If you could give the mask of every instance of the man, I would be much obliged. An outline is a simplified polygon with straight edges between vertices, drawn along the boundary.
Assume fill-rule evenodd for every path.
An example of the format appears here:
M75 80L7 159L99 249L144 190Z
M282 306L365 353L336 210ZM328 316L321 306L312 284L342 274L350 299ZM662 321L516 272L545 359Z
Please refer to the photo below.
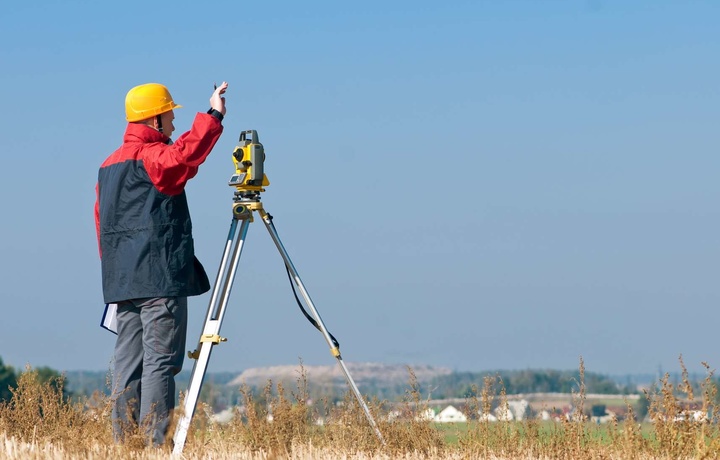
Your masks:
M195 257L190 216L184 190L186 182L197 174L199 165L205 161L223 131L222 120L226 112L224 94L229 84L223 82L211 95L209 112L197 114L190 130L172 142L174 109L179 108L165 86L155 83L144 84L131 89L126 96L125 105L128 124L122 146L108 157L99 169L95 213L101 259L104 302L117 304L117 339L115 349L113 383L113 430L118 441L122 441L125 430L140 425L156 446L163 444L167 435L175 397L175 376L181 369L184 356L187 321L187 297L201 294L209 290L209 281L203 267Z

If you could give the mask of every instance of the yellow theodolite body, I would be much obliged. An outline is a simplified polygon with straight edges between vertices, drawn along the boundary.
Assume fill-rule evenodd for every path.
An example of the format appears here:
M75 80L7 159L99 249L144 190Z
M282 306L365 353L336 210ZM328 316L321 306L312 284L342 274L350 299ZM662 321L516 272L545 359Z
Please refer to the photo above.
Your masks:
M260 192L264 191L264 186L271 185L268 179L264 172L264 162L265 158L264 147L260 142L256 130L249 130L241 132L239 142L232 154L236 172L231 178L229 182L229 186L235 186L238 190L243 191Z

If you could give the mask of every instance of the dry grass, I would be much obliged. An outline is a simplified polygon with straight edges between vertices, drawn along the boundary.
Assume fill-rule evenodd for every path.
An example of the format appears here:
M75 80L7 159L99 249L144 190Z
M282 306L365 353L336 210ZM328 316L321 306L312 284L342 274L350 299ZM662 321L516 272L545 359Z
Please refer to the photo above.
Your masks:
M584 364L581 359L577 390L573 395L574 415L558 422L543 422L536 420L491 422L481 418L456 427L457 442L446 441L447 430L419 417L427 408L412 370L405 399L392 407L395 417L388 418L391 405L384 401L370 401L369 406L386 441L382 446L367 421L362 410L349 392L340 405L309 404L306 377L303 371L298 375L296 389L290 392L280 384L268 383L263 392L255 394L247 387L240 388L245 408L228 424L213 423L205 406L198 407L182 457L190 459L461 459L477 458L498 459L649 459L718 458L720 454L720 436L716 411L717 389L709 365L697 399L681 358L683 377L679 384L673 385L666 374L648 394L650 423L643 427L635 420L630 404L628 419L600 426L590 423L585 416ZM97 459L116 458L145 459L168 458L169 449L147 448L141 433L128 433L124 445L112 442L110 416L111 399L97 394L81 403L71 403L62 393L63 379L41 384L35 372L29 369L20 378L10 402L0 405L0 459ZM495 405L506 406L507 399L501 378L488 376L481 389L475 388L466 405L469 414L486 413ZM697 420L687 415L690 405L708 416Z

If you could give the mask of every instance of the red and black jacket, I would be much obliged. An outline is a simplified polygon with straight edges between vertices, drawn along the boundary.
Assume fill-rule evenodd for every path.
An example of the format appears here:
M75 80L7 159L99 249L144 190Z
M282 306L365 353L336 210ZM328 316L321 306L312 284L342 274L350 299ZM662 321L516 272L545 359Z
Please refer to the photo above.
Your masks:
M143 124L130 123L125 133L123 145L106 159L99 169L96 193L95 217L101 258L104 302L109 303L138 298L187 296L199 295L209 290L209 281L204 269L194 254L191 221L184 189L186 182L196 175L200 164L204 162L222 133L223 127L217 118L208 114L198 113L190 130L182 135L171 145L167 136Z

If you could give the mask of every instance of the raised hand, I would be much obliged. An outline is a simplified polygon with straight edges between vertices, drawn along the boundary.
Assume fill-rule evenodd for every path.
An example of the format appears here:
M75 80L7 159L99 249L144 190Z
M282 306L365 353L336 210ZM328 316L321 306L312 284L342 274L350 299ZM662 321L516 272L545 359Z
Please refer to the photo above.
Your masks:
M217 86L210 99L210 104L211 108L218 111L224 115L226 114L225 98L221 96L225 93L228 87L228 82L224 82L219 86Z

